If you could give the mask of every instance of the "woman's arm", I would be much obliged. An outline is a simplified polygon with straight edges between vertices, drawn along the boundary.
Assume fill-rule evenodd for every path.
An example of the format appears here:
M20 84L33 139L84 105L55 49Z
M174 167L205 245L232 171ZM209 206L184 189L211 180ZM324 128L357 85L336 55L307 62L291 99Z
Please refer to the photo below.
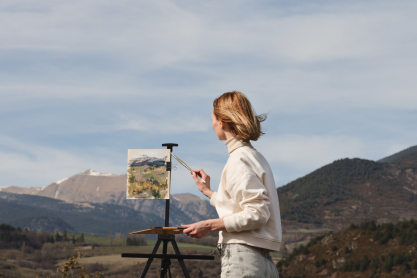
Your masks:
M217 218L219 219L213 219L197 222L193 224L183 225L181 226L185 228L183 232L184 233L188 236L190 236L194 238L200 238L205 237L208 233L216 231L226 231L223 219L221 218Z
M224 222L227 232L238 232L248 230L257 229L265 225L269 218L271 213L269 209L270 201L266 193L266 188L256 175L252 174L244 174L228 182L226 189L227 192L238 205L240 207L241 211L224 217Z
M185 228L183 233L194 238L200 238L205 237L208 233L216 231L226 231L223 219L220 218L216 219L211 219L190 224L181 226ZM210 188L210 177L201 169L197 170L193 170L191 173L199 190L207 197L211 199L214 193ZM205 183L197 178L197 174L198 175L207 182Z

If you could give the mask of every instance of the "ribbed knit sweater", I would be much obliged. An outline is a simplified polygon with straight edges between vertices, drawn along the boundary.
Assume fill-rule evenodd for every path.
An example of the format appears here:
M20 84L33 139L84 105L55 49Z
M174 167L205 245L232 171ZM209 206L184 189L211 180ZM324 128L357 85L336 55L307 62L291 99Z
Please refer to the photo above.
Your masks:
M211 205L215 206L220 218L223 218L227 232L221 231L219 234L219 243L225 244L238 243L254 246L274 251L279 251L282 238L282 234L280 213L278 197L272 171L266 159L247 141L243 141L233 137L225 142L230 156L223 170L218 191L213 193L210 201Z

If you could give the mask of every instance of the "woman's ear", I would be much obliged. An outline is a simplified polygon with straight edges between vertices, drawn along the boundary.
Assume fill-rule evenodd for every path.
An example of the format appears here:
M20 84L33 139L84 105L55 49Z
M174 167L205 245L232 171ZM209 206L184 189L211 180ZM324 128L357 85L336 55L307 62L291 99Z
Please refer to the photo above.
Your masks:
M222 130L227 131L231 130L229 129L229 125L225 122L221 121L221 126Z

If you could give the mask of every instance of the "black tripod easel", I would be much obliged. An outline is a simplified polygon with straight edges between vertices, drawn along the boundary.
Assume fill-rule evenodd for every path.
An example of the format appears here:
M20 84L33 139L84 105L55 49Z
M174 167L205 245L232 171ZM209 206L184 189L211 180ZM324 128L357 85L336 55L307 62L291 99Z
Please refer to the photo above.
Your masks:
M171 259L177 259L186 278L190 278L189 274L184 262L184 259L199 260L214 260L214 256L204 255L181 255L177 244L175 240L175 234L170 234L170 230L174 230L175 228L169 228L169 220L170 200L166 198L165 217L165 227L155 228L154 229L155 232L146 232L149 233L158 234L158 239L155 245L151 254L129 253L122 253L121 257L138 258L148 258L146 265L142 272L140 277L143 278L145 277L154 258L162 258L160 278L166 278L169 272L169 277L172 277L170 271ZM172 143L166 143L161 146L165 146L172 152L174 147L178 146L178 144ZM171 254L167 254L167 250L169 241L171 244L175 252L175 255ZM161 243L163 243L163 247L162 254L156 254L157 251ZM171 163L167 161L167 171L171 171Z

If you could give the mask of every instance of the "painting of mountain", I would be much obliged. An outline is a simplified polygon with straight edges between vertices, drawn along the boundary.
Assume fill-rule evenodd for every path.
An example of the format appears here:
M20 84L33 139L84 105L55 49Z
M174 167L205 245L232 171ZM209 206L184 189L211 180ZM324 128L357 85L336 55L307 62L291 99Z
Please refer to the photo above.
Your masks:
M169 199L170 194L169 193L170 173L166 167L167 162L170 162L170 151L167 149L129 149L128 154L127 181L127 186L126 199Z

